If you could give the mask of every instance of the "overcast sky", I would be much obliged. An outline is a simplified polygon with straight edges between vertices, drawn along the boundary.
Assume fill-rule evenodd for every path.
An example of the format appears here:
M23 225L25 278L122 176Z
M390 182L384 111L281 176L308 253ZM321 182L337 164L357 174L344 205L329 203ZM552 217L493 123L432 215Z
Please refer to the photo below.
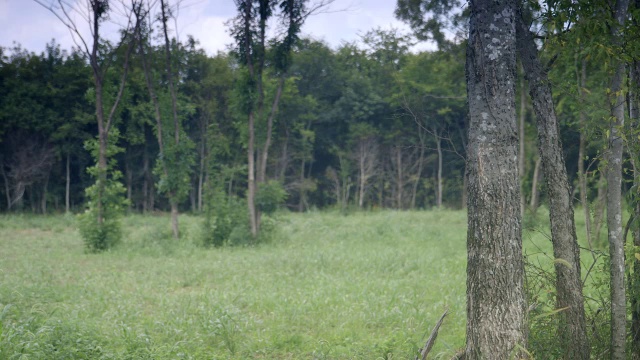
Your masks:
M394 18L395 0L336 0L332 5L330 11L316 15L308 19L303 28L303 34L325 41L333 48L338 47L342 41L355 41L368 30L379 27L385 29L394 28L409 32L408 27ZM28 50L38 53L44 50L46 44L54 38L65 49L70 49L74 42L67 28L51 13L33 0L0 0L0 47L12 47L13 42L19 43ZM234 0L183 0L177 19L178 34L181 40L185 40L187 35L193 35L210 55L223 50L232 42L224 23L236 13ZM105 37L115 39L117 24L112 24L105 27ZM427 44L419 44L415 49L427 49L432 48ZM67 0L81 3L87 0ZM52 0L40 0L48 4Z

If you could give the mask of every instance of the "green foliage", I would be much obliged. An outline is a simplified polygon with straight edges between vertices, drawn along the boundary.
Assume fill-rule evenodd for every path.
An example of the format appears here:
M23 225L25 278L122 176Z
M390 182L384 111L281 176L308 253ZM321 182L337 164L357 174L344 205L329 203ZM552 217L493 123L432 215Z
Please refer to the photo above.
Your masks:
M279 206L283 204L287 197L287 192L279 181L271 180L264 183L259 184L255 200L257 208L262 212L268 215L273 213L277 210Z
M247 244L252 237L250 233L249 228L246 202L242 201L234 196L230 196L218 188L209 190L207 200L202 240L205 246L212 246L219 247L225 245L238 245Z
M549 214L540 214L533 220L526 220L531 224L524 233L525 259L525 288L527 295L529 335L527 350L531 352L536 359L554 359L562 357L565 345L555 330L560 319L558 314L563 310L556 307L556 281L552 255L553 251L548 228L542 226L542 219ZM585 305L586 320L588 325L588 335L592 353L596 358L600 358L608 351L609 345L610 318L609 279L609 257L596 249L592 254L584 246L581 252ZM583 222L576 222L577 225L583 226ZM584 229L578 228L579 233ZM581 242L587 241L581 238Z
M116 129L111 134L107 148L107 156L108 160L107 169L101 170L97 164L86 170L96 179L95 183L86 189L86 195L89 200L85 211L78 216L78 223L81 236L84 240L87 251L92 252L100 252L110 249L118 243L122 236L120 224L120 219L129 202L123 196L126 190L120 181L122 174L119 170L115 169L116 161L113 156L121 151L115 144L119 135ZM98 144L96 140L89 140L85 145L88 151L93 155L97 163L98 151Z

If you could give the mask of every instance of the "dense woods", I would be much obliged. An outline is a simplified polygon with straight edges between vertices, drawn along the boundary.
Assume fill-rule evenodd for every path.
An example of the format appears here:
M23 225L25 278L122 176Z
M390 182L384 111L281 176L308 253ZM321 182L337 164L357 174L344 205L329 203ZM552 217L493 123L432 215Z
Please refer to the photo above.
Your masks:
M129 20L117 45L104 40L98 30L108 16L109 1L90 1L92 39L83 39L75 49L63 49L53 40L38 53L17 46L0 49L0 163L2 212L79 213L81 232L90 251L102 251L119 241L118 217L123 213L169 213L173 237L180 238L178 213L203 214L206 246L259 242L263 227L273 227L272 215L279 209L298 212L331 208L346 212L355 210L467 208L467 359L527 357L530 319L521 230L541 220L535 215L541 205L549 209L550 240L553 246L553 313L560 346L551 356L573 359L640 357L640 244L638 186L640 82L640 2L629 0L573 2L470 1L467 9L459 2L398 0L396 16L411 26L412 33L378 28L365 30L359 41L334 47L300 33L306 18L333 2L235 0L238 15L226 24L235 41L226 52L208 55L195 38L173 38L172 19L179 3L134 1L123 10ZM573 208L584 220L590 257L606 252L607 280L602 280L611 294L605 305L610 313L607 348L592 342L596 336L594 300L582 294L593 266L584 272ZM410 50L418 41L432 40L439 50L420 52ZM51 10L74 32L73 20L52 6ZM275 21L280 30L275 35L268 31Z

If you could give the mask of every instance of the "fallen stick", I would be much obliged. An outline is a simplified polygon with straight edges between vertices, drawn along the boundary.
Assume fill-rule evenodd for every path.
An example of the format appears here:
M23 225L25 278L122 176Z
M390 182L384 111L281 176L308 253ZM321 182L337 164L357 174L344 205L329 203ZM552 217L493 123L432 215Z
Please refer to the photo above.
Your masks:
M438 333L438 331L443 322L444 319L448 313L448 310L445 310L433 329L430 335L420 353L420 357L416 356L415 360L425 360L428 354L431 350L435 343Z

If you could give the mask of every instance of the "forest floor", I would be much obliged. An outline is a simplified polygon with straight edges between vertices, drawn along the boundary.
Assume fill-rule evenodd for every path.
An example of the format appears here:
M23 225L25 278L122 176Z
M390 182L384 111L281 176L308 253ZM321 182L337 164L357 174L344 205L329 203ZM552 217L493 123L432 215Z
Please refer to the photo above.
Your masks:
M463 210L358 212L346 215L336 212L280 213L277 230L269 243L248 247L203 248L199 245L202 217L181 215L182 240L172 240L167 216L130 215L123 219L123 241L117 248L102 254L86 254L72 216L0 215L0 359L20 358L20 354L36 359L412 359L445 309L449 310L430 359L448 359L465 345L466 214ZM552 264L542 252L550 253L548 229L524 231L525 252L545 266Z

